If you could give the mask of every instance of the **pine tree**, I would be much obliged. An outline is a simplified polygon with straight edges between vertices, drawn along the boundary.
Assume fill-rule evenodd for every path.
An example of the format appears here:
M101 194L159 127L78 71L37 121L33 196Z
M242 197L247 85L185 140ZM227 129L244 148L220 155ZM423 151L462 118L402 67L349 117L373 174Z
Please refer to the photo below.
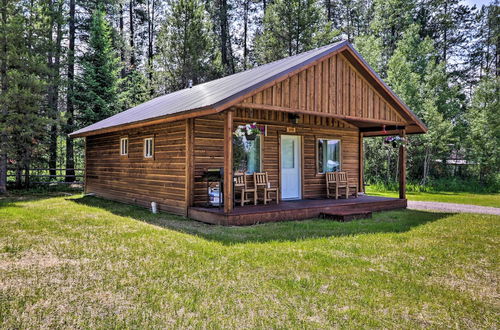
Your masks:
M156 65L158 69L156 75L158 90L160 94L186 88L190 80L196 84L209 80L215 76L220 76L221 69L220 56L213 46L213 38L207 13L200 0L175 0L165 22L161 28L158 39L158 53L156 57Z
M118 96L119 70L119 59L115 51L112 47L111 28L106 18L105 12L101 9L98 9L94 12L90 27L90 33L88 45L88 49L81 59L82 75L78 78L77 89L75 97L75 105L78 110L78 122L80 126L86 126L106 118L119 112Z
M124 78L120 80L120 85L119 104L122 111L133 107L144 102L148 101L150 97L150 91L148 87L149 85L146 76L137 69L131 72Z
M215 37L216 44L218 45L221 56L221 63L223 71L223 75L231 74L236 71L236 63L233 51L233 37L231 33L231 26L233 7L232 2L227 0L217 0L215 1L207 1L207 8L210 14L213 23L212 25Z
M295 0L289 1L281 0L277 0L268 6L263 23L263 32L256 38L255 45L256 56L259 63L266 63L303 52L333 42L338 33L332 30L331 24L326 22L326 18L319 4L316 0Z
M387 81L399 97L425 122L429 129L427 134L411 137L412 144L408 154L409 162L412 166L411 170L414 177L420 176L424 185L428 180L432 164L437 158L446 158L446 153L450 151L450 145L453 141L451 122L446 120L443 113L448 99L440 98L439 93L444 90L448 91L448 96L452 96L443 63L437 63L437 55L431 39L427 37L422 40L420 36L420 27L412 24L404 33L401 40L397 43L397 47L388 64Z
M75 130L74 129L75 122L74 117L74 92L75 60L76 21L75 17L76 7L76 0L69 0L69 11L68 24L69 28L67 58L67 81L66 104L66 126L65 124L64 129L66 144L66 175L65 182L75 182L75 176L74 145L73 139L68 135Z
M500 181L498 170L500 167L500 137L500 78L496 77L484 77L475 90L466 118L469 125L466 145L469 159L478 166L479 180L485 183L492 183L498 185Z
M331 22L333 27L341 32L344 38L345 38L351 42L358 36L369 33L369 27L373 10L372 5L372 1L366 0L342 0L338 1L326 0L324 3L328 21Z
M7 157L8 139L7 128L8 108L6 102L4 102L8 89L7 80L7 65L8 43L8 21L7 17L10 10L8 0L2 0L0 16L1 23L0 24L0 82L0 133L0 194L3 194L7 192Z
M370 25L373 34L382 40L383 49L382 60L384 71L388 61L391 57L396 47L397 43L401 38L404 31L412 24L415 8L415 1L401 0L374 0L373 5L374 11L373 18Z
M14 164L17 175L16 184L21 187L21 170L28 171L30 165L33 160L45 161L48 128L52 123L43 104L46 94L47 65L45 52L48 41L44 25L36 23L48 20L47 13L44 2L30 1L31 2L3 3L2 14L2 50L1 65L2 91L0 95L0 103L3 107L0 129L6 139L2 145L2 154ZM26 178L24 183L28 185Z

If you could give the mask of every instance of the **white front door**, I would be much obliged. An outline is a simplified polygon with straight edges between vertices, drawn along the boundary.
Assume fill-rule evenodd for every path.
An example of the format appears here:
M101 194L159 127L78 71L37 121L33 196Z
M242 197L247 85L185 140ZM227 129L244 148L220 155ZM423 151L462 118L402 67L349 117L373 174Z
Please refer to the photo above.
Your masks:
M281 198L285 200L288 199L301 199L301 137L294 135L281 135Z

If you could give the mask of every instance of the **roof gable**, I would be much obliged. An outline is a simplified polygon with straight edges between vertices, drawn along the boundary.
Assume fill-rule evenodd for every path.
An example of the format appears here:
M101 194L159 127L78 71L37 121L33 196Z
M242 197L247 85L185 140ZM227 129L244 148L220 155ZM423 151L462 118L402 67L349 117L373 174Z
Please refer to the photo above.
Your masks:
M376 87L369 83L341 52L331 54L317 63L305 68L284 80L276 82L271 86L242 100L237 106L243 107L274 110L334 117L348 121L369 123L406 126L409 121L403 117L388 100L379 93Z
M376 76L372 81L379 82L383 89L388 89L387 95L382 97L390 97L394 102L394 108L398 107L397 113L405 112L410 120L420 124L420 131L426 131L425 125L401 102L369 67L347 41L344 41L325 46L248 70L161 96L74 132L69 136L76 137L98 134L103 132L114 131L136 126L147 125L164 121L177 120L180 116L193 117L219 112L241 102L246 98L261 92L267 88L291 77L298 73L318 64L326 58L330 58L341 51L349 51L359 66Z

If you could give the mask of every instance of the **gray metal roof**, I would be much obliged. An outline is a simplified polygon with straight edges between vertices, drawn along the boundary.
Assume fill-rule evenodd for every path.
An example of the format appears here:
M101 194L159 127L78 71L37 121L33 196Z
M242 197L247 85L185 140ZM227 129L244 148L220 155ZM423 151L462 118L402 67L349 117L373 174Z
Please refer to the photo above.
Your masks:
M289 57L228 76L158 97L81 129L69 134L72 136L117 126L150 120L192 110L219 106L237 97L245 94L260 86L278 78L332 52L337 50L349 42L342 41Z

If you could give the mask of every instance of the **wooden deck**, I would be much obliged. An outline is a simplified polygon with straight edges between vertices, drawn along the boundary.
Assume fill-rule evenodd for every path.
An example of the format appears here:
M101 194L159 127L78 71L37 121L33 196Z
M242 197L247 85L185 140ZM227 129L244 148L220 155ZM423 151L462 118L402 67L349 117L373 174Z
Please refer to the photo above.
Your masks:
M222 208L215 208L193 207L189 208L189 217L196 220L208 223L222 225L250 225L258 223L293 220L300 220L318 217L323 213L335 214L337 211L340 215L350 211L368 211L372 212L406 208L407 204L407 200L403 199L369 196L365 195L361 195L357 198L343 199L323 199L291 201L281 202L278 206L274 203L266 205L256 205L236 206L230 213L225 214Z

